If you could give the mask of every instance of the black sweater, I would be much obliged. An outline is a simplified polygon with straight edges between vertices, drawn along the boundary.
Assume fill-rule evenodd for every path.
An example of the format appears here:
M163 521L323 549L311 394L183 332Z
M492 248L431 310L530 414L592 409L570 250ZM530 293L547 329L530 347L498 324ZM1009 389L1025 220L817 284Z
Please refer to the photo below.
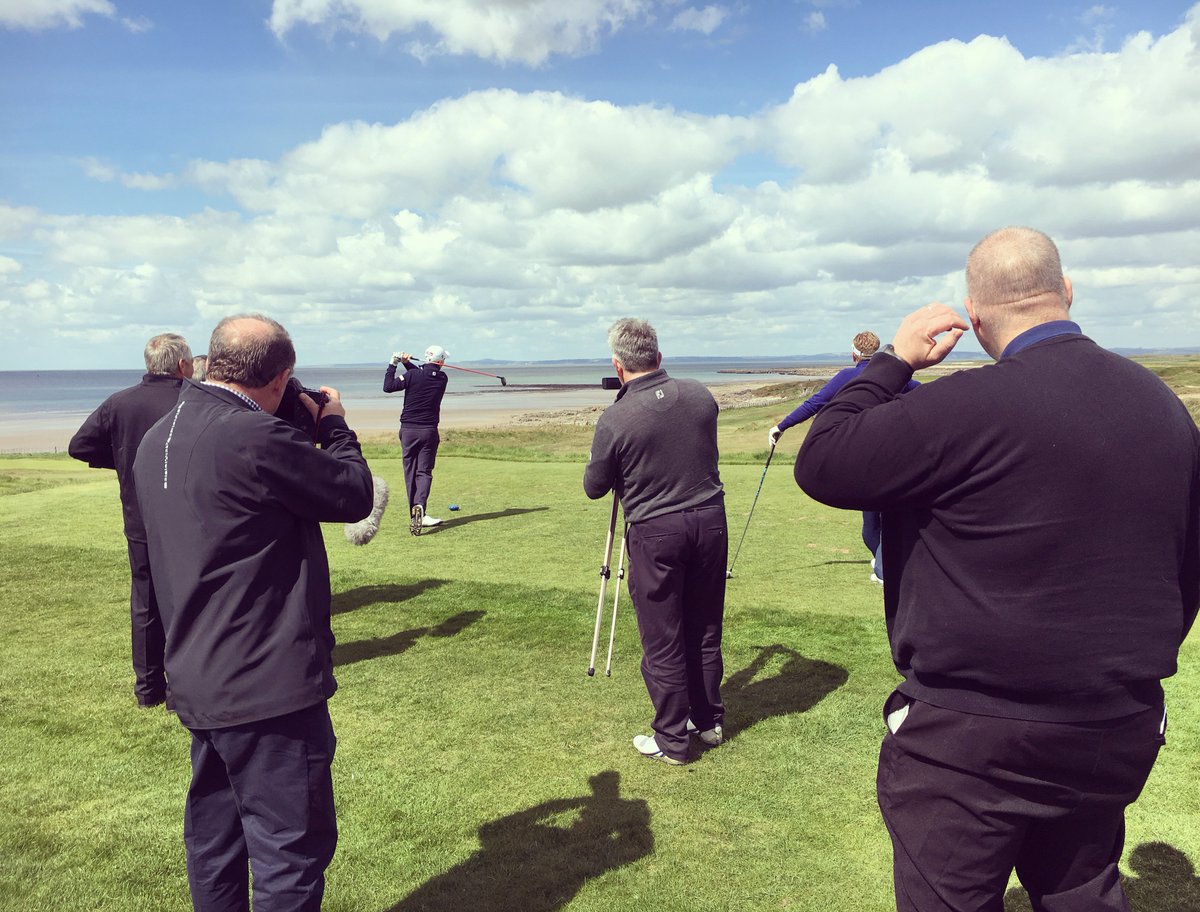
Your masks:
M404 403L400 419L401 424L413 427L437 427L440 420L440 406L448 384L447 376L437 363L428 362L418 367L409 362L404 362L405 372L401 377L396 378L396 365L390 363L386 369L382 388L385 393L405 391Z
M900 691L917 699L960 711L1022 719L1076 721L1118 717L1161 702L1161 680L1175 673L1178 649L1196 615L1200 594L1200 432L1179 400L1154 374L1076 334L1045 340L987 367L957 372L898 398L912 371L898 359L879 356L815 419L795 465L796 480L811 497L835 507L884 511L883 544L888 566L884 590L887 623L895 665L905 679Z
M631 380L622 387L613 405L604 411L596 425L589 462L585 470L584 491L593 500L615 489L620 499L626 522L637 522L702 504L723 492L718 469L717 426L718 407L711 393L697 380L673 380L662 368Z
M183 380L176 376L145 374L138 385L114 393L92 413L72 438L68 447L69 454L95 468L115 469L119 485L126 537L135 541L145 541L145 531L137 504L132 468L137 449L147 430L176 404Z
M189 728L225 727L283 715L323 701L337 689L332 672L331 594L327 558L319 522L355 522L371 512L373 481L355 436L339 416L324 417L319 426L320 450L303 433L274 416L255 410L224 387L187 383L176 406L146 434L133 467L146 528L152 572L166 635L165 665L179 719Z

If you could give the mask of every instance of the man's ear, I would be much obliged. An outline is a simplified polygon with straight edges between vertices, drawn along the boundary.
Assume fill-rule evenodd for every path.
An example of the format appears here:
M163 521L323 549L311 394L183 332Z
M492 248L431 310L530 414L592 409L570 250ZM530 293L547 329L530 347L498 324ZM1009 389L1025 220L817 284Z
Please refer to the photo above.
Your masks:
M1064 275L1063 280L1065 295L1065 302L1068 312L1073 302L1073 287L1071 281L1068 276Z
M661 368L663 356L661 351L656 354L657 356L656 369Z
M970 322L974 331L978 333L980 322L976 312L974 304L971 297L964 298L964 306Z
M268 387L272 394L282 396L284 390L293 371L289 368L283 370L269 382Z

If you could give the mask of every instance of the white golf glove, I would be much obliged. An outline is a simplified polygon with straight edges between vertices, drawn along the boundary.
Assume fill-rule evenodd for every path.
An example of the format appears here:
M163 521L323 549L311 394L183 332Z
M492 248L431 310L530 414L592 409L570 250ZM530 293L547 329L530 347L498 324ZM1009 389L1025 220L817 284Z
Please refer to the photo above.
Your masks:
M402 353L398 352L394 352L391 359L391 363L393 366L401 364L402 359Z
M773 448L777 443L783 432L778 426L773 426L768 433L768 438L769 446Z

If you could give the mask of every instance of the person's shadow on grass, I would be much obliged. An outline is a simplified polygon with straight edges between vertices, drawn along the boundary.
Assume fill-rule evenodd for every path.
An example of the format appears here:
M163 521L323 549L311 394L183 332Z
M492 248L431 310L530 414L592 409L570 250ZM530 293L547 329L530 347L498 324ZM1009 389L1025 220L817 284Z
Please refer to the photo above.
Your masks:
M379 604L397 604L416 597L428 591L446 584L448 580L428 579L409 585L368 585L333 594L331 602L331 614L336 615L353 611L368 605Z
M1130 904L1131 912L1200 912L1200 879L1187 855L1173 846L1162 842L1141 843L1131 854L1129 864L1135 876L1122 876L1122 885ZM1004 906L1005 912L1031 912L1032 906L1027 893L1023 888L1013 888L1005 895Z
M590 795L552 800L484 824L479 830L480 848L473 856L422 884L387 912L469 912L493 910L528 912L551 912L568 904L589 880L651 854L655 845L646 801L619 797L619 773L607 770L589 778Z
M827 662L806 658L798 652L780 644L757 647L759 654L744 668L727 677L721 688L722 699L726 706L725 738L729 739L767 718L806 712L848 680L848 673L845 669ZM783 663L777 674L769 677L758 677L775 657L783 657Z
M417 627L395 633L389 636L336 644L333 653L334 666L340 666L370 659L401 654L416 644L419 639L426 636L440 638L455 636L481 619L486 613L480 610L460 612L437 625Z
M441 524L422 530L422 536L437 534L442 531L461 527L470 523L497 519L549 510L551 508L544 506L527 508L509 508L504 510L487 513L467 515L455 515L443 520Z

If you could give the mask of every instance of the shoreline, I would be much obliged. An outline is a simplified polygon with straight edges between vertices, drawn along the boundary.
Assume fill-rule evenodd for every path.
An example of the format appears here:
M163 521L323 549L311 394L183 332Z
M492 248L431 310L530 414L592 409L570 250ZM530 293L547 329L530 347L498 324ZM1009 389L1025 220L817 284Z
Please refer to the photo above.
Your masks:
M593 424L616 394L595 386L539 393L538 404L514 404L480 405L479 398L444 400L440 427L448 429L477 429L568 424ZM66 452L70 439L91 412L65 411L6 417L0 425L0 455L50 455ZM346 399L347 422L362 440L378 440L381 435L397 433L402 402L376 399L357 400ZM783 402L784 396L755 396L756 390L788 380L742 380L706 384L723 410Z

